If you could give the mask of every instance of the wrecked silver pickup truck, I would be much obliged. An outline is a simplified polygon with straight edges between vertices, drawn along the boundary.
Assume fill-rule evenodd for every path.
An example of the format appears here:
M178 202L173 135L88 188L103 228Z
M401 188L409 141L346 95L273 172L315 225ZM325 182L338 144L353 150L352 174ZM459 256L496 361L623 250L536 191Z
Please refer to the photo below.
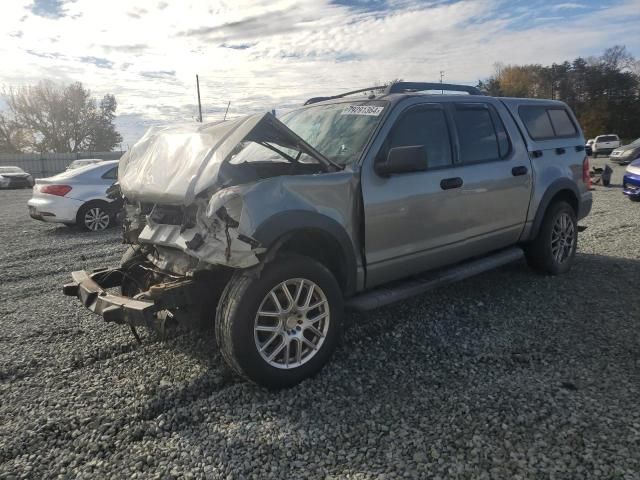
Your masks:
M342 309L368 310L525 257L534 268L556 275L570 269L577 245L577 220L588 214L591 206L587 159L578 147L585 143L573 113L561 102L490 98L466 86L446 85L446 90L463 90L471 95L428 95L434 84L396 83L379 95L319 97L278 119L270 114L258 114L222 123L153 128L120 160L119 183L125 206L123 241L131 245L118 267L75 272L63 292L80 298L85 306L110 322L157 327L168 321L214 324L216 339L225 360L239 375L268 387L290 386L319 371L329 359L340 337Z

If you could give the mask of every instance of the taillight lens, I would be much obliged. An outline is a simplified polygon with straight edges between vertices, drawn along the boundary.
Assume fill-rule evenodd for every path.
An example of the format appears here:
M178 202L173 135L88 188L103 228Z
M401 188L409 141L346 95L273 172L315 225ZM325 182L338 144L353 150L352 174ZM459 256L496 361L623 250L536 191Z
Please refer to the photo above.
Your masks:
M72 187L67 185L44 185L40 187L40 192L43 193L59 196L64 196L73 189Z
M590 168L588 156L585 156L583 163L582 174L583 172L583 181L585 184L588 190L590 190L592 186L591 183L591 178L589 172Z

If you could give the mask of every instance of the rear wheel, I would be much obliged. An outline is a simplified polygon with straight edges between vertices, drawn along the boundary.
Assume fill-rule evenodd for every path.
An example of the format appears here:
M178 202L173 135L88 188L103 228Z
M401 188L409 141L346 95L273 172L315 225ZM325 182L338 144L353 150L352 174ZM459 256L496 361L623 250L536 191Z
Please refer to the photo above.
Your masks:
M535 240L525 248L527 260L531 267L541 272L556 275L569 271L573 263L577 247L577 220L575 211L567 202L559 201L554 203L548 208L537 236Z
M111 223L111 214L110 210L105 202L90 202L83 205L79 210L77 216L77 225L88 231L102 231L109 227Z
M264 266L258 277L246 271L239 271L235 273L225 288L216 315L216 338L224 359L238 374L254 382L270 388L280 388L292 386L317 373L329 360L337 344L341 329L342 297L338 284L327 268L310 258L298 255L288 255L278 257Z

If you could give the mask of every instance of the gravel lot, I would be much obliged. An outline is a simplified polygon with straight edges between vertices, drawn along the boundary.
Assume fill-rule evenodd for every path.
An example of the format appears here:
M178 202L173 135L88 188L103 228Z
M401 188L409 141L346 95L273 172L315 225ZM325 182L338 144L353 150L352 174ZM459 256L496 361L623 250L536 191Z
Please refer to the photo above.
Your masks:
M621 196L619 166L611 189L597 188L593 213L585 222L575 268L562 278L534 275L522 262L366 315L350 315L344 342L330 365L318 376L289 391L273 392L236 380L223 365L212 338L187 332L162 342L147 334L139 347L127 328L106 324L82 308L77 300L62 296L61 288L72 270L116 264L123 250L117 229L94 235L30 220L26 212L27 191L0 191L0 478L226 478L230 479L301 478L640 478L640 301L640 206Z

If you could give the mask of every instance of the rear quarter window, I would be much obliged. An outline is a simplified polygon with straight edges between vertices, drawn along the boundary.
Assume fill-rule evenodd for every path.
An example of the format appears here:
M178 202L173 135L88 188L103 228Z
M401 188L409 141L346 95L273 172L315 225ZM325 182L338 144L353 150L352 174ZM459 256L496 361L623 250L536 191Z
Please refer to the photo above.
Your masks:
M565 108L557 108L541 106L521 106L519 109L519 114L531 138L535 140L545 140L559 138L573 137L577 135L577 129Z
M119 168L115 167L105 172L102 176L103 179L117 179L118 173L118 169Z
M574 136L577 132L575 127L568 114L566 110L562 109L552 109L547 111L551 120L551 123L557 137L558 136L564 137L567 136Z

